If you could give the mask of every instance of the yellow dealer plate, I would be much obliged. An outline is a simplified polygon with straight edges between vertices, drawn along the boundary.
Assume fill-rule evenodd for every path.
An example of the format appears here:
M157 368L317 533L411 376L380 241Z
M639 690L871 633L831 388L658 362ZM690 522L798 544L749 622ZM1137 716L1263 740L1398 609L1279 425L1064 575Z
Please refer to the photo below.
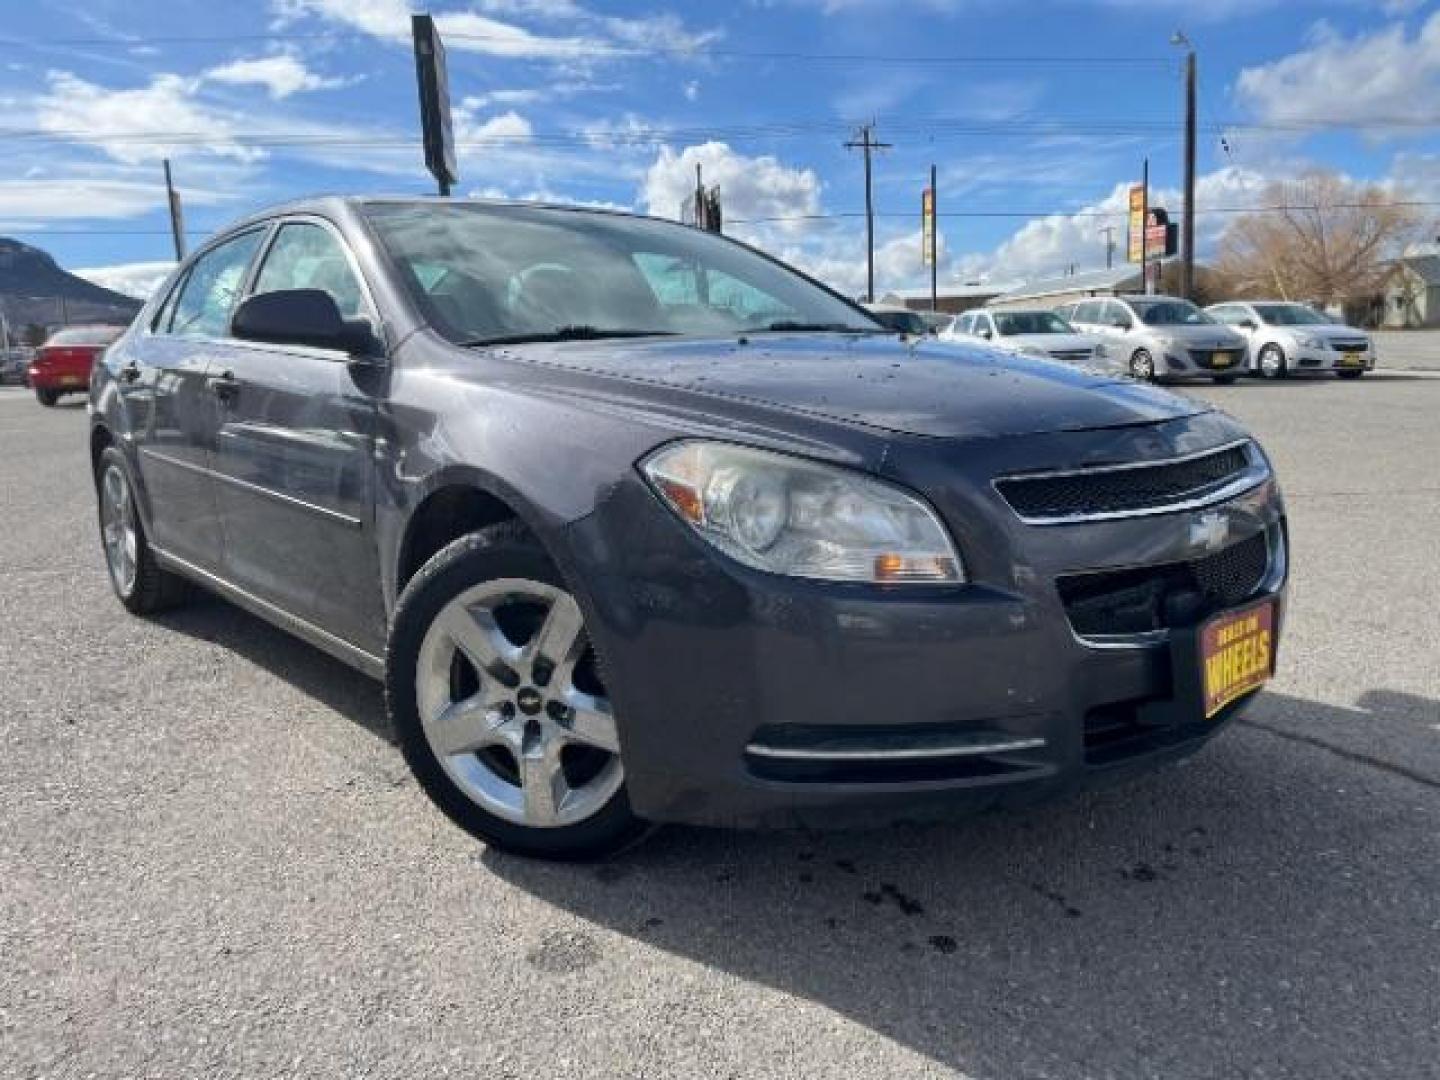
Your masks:
M1264 684L1273 675L1275 652L1275 602L1267 602L1217 616L1203 626L1200 635L1200 655L1206 719L1211 718L1227 705Z

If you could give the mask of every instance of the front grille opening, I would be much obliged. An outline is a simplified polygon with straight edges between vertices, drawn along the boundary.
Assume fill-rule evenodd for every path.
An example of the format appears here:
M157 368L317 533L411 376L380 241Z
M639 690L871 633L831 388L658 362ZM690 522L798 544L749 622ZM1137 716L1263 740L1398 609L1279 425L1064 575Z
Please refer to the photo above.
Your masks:
M996 481L997 490L1023 519L1075 518L1156 508L1202 496L1229 482L1250 468L1250 457L1245 445L1237 445L1184 461L1113 470L1102 469L1058 476L1015 477Z
M1195 560L1119 570L1061 576L1056 583L1073 631L1082 638L1153 633L1195 621L1221 609L1234 606L1254 596L1264 582L1269 566L1269 538L1261 531L1214 554Z
M1147 706L1166 704L1161 698L1143 698L1105 704L1090 709L1084 714L1082 735L1084 759L1087 766L1102 767L1163 750L1198 738L1224 723L1245 707L1260 690L1256 690L1236 700L1208 720L1197 718L1188 722L1147 722Z

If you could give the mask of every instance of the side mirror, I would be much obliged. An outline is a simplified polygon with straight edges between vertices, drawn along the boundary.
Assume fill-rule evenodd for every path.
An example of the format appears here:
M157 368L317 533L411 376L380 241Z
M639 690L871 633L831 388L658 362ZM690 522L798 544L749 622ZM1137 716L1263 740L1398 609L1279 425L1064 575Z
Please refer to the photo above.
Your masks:
M977 330L977 335L982 338L988 340L992 338L992 332L988 329L982 329Z
M333 349L352 354L367 354L374 351L376 337L367 320L345 320L328 292L316 289L291 289L251 295L239 305L232 322L232 336L242 340Z
M1252 330L1256 329L1257 325L1253 319L1245 318L1240 321L1237 325L1243 329Z

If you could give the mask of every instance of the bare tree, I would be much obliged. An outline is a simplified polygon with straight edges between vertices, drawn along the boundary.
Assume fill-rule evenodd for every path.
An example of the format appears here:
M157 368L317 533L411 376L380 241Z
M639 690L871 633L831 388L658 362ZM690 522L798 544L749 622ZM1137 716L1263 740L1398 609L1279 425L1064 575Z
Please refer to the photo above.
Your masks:
M1259 199L1263 209L1237 217L1222 234L1215 271L1231 296L1270 296L1292 300L1341 303L1374 295L1383 288L1389 262L1415 234L1421 219L1396 193L1373 185L1358 185L1332 173L1314 172L1293 180L1270 183Z

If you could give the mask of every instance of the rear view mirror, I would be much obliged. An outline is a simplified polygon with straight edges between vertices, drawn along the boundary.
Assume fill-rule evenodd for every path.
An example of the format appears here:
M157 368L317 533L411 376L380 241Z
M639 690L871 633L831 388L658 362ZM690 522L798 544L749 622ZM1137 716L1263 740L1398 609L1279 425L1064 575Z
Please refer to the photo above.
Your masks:
M351 354L371 353L375 346L374 334L366 319L345 320L329 293L316 289L292 289L257 294L247 297L239 306L232 322L232 335L238 339L276 344L305 346L338 350Z

